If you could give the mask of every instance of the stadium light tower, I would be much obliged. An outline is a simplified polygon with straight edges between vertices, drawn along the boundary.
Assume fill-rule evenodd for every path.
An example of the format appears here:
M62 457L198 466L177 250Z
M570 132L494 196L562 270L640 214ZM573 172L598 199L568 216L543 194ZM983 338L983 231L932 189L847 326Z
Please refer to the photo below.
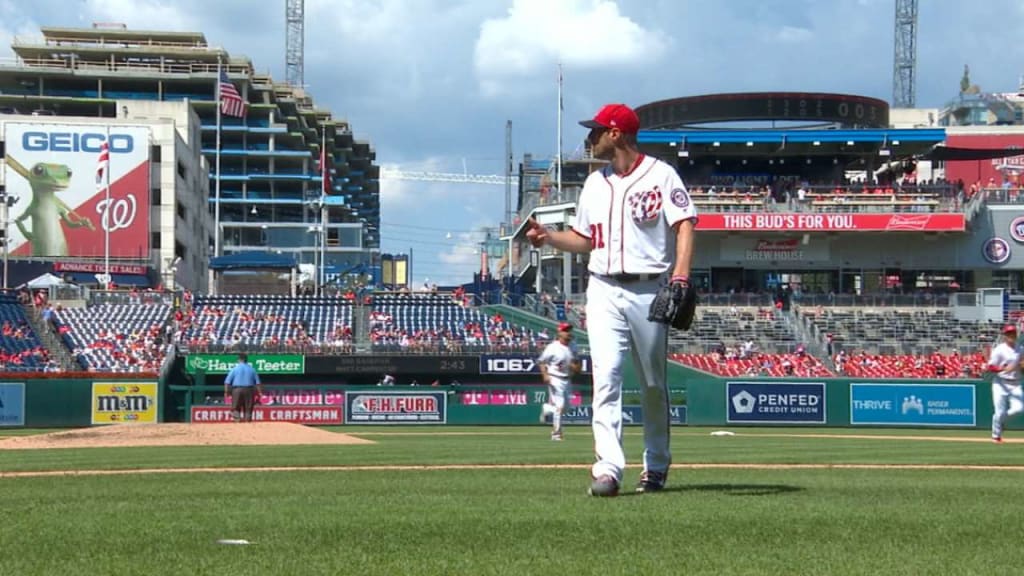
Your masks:
M894 0L895 8L895 37L893 87L893 106L897 108L914 108L916 99L916 68L917 52L916 48L918 0Z
M293 86L303 87L304 65L304 0L286 0L286 81Z

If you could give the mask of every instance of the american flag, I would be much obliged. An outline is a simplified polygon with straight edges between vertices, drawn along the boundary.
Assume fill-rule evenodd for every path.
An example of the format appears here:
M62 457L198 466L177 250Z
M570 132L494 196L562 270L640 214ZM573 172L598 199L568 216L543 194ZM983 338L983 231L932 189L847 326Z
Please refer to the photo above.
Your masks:
M234 117L245 117L247 110L247 105L236 88L230 81L226 73L223 69L220 75L219 86L220 109L223 114Z
M100 152L98 158L98 162L96 170L96 184L98 189L102 189L104 186L104 178L105 174L109 168L109 146L107 142L103 142L100 148Z

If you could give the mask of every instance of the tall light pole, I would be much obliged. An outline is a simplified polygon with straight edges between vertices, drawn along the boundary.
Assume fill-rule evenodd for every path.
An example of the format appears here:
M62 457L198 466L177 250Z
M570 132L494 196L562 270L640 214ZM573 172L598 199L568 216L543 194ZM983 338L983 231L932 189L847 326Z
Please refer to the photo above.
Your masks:
M3 241L3 290L9 289L8 270L9 248L9 197L5 191L0 191L0 218L2 218Z

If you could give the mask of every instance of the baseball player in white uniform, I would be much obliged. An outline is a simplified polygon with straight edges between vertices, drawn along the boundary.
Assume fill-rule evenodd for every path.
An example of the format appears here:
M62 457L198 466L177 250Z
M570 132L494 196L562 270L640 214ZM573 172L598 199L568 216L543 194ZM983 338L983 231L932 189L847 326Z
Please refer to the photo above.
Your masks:
M992 422L992 438L994 442L1002 442L1003 427L1007 417L1015 415L1024 411L1024 396L1022 392L1021 382L1022 364L1020 351L1017 346L1017 328L1012 325L1006 325L1003 329L1004 341L992 348L988 365L989 372L993 373L992 394L994 410Z
M537 361L544 382L548 387L548 402L542 406L541 417L542 422L546 421L546 417L550 415L552 419L551 441L559 441L563 440L561 421L561 417L564 411L566 400L570 392L570 382L571 376L579 371L580 365L572 345L572 324L562 322L558 327L556 339L547 345Z
M634 111L622 103L605 105L593 119L580 123L591 130L587 138L594 157L609 161L607 166L591 174L584 184L572 230L550 231L531 219L526 235L534 246L546 244L565 251L590 254L586 309L587 327L593 365L593 397L592 424L597 460L592 469L591 496L616 496L619 492L626 462L622 444L622 388L624 359L629 351L642 381L644 424L644 468L636 491L653 492L664 488L671 462L669 400L666 378L668 325L647 320L649 308L660 286L669 281L688 286L697 214L682 181L672 166L641 153L635 143L640 121Z

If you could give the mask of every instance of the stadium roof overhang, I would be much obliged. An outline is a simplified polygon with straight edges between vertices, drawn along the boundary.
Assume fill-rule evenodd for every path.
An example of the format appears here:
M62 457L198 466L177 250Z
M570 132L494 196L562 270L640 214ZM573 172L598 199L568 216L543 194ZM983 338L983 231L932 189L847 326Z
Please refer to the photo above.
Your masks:
M280 269L290 269L298 267L294 256L260 251L251 251L243 252L212 258L209 264L209 268L216 271L235 270Z
M945 129L809 129L805 130L783 129L749 130L641 130L638 135L638 143L643 151L661 157L672 155L695 157L704 156L808 156L812 155L849 156L875 155L886 149L893 157L908 157L924 154L946 139Z

